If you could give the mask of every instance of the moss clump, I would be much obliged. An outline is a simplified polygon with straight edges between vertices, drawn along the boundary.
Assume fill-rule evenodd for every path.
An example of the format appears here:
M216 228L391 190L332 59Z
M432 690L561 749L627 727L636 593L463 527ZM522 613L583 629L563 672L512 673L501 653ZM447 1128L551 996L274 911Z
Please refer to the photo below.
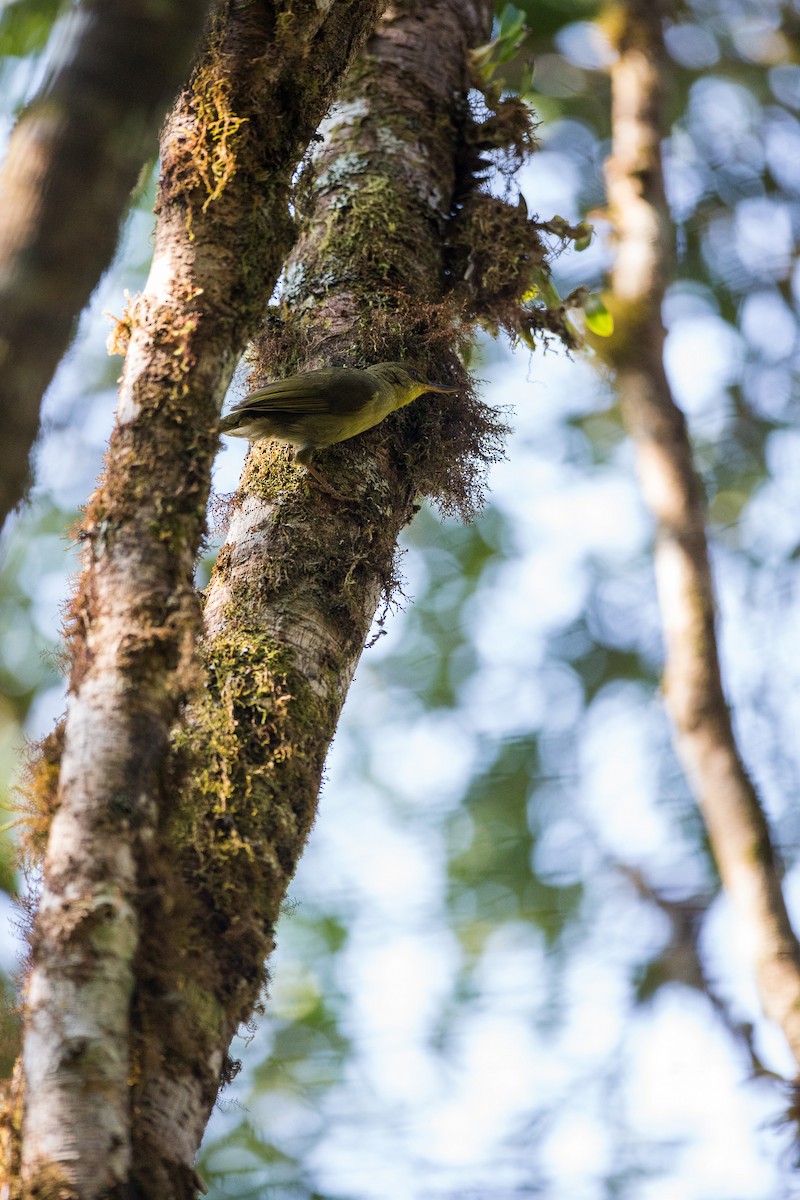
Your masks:
M457 161L456 208L464 197L480 188L483 178L489 171L497 170L510 181L517 170L536 148L535 130L536 122L529 106L516 96L508 96L501 99L492 98L481 116L468 109L463 128Z
M32 747L28 763L18 790L19 799L18 810L20 814L19 829L20 858L26 865L37 866L43 861L51 822L59 806L58 788L60 767L64 744L65 722L61 721L54 730L41 741Z
M307 486L307 475L304 468L294 462L294 451L290 446L274 441L263 441L251 452L247 459L241 482L242 493L255 496L267 502L285 499L294 493L301 491Z
M518 321L517 314L525 296L536 287L537 281L546 269L547 251L535 222L530 220L524 204L513 206L491 195L476 191L465 203L451 224L449 231L450 267L456 291L463 293L473 316L495 334L500 327L515 334Z

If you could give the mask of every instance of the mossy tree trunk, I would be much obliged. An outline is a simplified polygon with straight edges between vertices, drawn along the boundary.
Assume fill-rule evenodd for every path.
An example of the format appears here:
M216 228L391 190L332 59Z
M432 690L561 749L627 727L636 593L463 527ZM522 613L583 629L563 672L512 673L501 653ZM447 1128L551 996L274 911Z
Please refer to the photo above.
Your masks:
M541 316L518 308L545 266L536 222L479 189L482 151L497 146L518 159L531 144L526 106L497 98L479 122L470 106L470 50L490 37L492 0L408 0L392 5L344 84L295 192L301 230L296 250L287 209L294 166L382 5L375 0L238 4L225 0L216 12L205 51L165 130L154 261L148 285L117 328L117 343L127 354L118 417L104 473L83 522L84 567L72 609L70 702L65 726L44 746L30 792L48 838L26 1013L21 1195L187 1200L195 1194L194 1157L220 1084L236 1069L227 1056L232 1036L261 1000L279 908L313 821L324 759L377 605L392 591L397 536L426 494L448 511L474 512L487 464L501 454L502 422L476 398L458 354L479 321L529 330ZM202 613L191 578L202 535L220 399L259 313L264 320L252 352L253 379L316 366L410 359L436 381L459 385L459 395L421 399L366 435L327 450L320 465L351 502L335 501L273 444L252 450ZM6 1111L6 1172L19 1178L19 1090ZM267 300L285 262L283 302L267 311Z
M128 349L119 407L104 474L85 512L83 570L71 615L72 674L57 788L51 754L45 754L34 774L33 800L44 817L54 813L47 841L43 887L32 937L32 967L25 1000L24 1075L6 1109L4 1173L17 1194L88 1198L137 1194L161 1198L194 1195L193 1156L215 1089L211 1089L199 1120L183 1096L165 1092L159 1103L173 1106L156 1139L140 1136L130 1081L146 1079L147 1063L131 1042L131 1009L143 900L158 852L158 831L163 817L158 781L173 723L196 675L192 664L201 623L192 570L202 537L219 407L233 370L274 285L294 234L287 209L292 175L345 70L382 8L381 0L351 0L328 5L309 0L238 4L219 3L190 85L179 99L164 132L154 260L148 283L116 333L119 346Z
M198 1139L231 1038L262 997L278 912L312 824L325 756L377 606L393 585L397 535L413 515L419 495L434 494L444 506L471 508L487 462L498 454L502 429L492 412L474 397L456 351L469 328L464 302L452 296L447 271L448 233L464 144L474 128L467 101L470 79L468 49L489 37L492 11L490 0L441 0L437 5L393 5L351 72L305 171L300 238L287 264L282 302L268 317L251 353L253 380L326 364L364 365L381 360L411 360L437 380L461 385L461 395L418 401L364 436L326 451L319 464L351 502L337 501L290 461L290 451L271 442L251 449L230 524L204 603L206 693L190 707L176 736L166 793L176 798L159 868L170 886L153 887L136 1008L145 1053L152 1064L137 1089L137 1104L155 1132L164 1095L194 1095ZM169 943L184 946L180 959L165 963L158 956L165 929ZM165 1024L160 995L180 995Z

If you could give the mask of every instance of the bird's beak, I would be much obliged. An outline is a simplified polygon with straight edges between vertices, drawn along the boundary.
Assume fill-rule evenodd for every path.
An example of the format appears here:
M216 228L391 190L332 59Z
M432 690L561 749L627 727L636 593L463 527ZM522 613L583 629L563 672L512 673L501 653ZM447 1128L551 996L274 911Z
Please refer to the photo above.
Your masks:
M453 394L459 391L459 388L455 387L426 383L426 391L441 394Z

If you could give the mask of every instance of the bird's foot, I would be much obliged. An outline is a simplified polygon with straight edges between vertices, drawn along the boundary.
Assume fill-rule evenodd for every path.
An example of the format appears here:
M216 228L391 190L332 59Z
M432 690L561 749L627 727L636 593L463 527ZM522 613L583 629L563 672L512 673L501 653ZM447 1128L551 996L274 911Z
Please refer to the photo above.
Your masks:
M356 497L348 497L336 490L328 480L316 468L309 464L305 464L307 473L312 476L322 489L327 493L339 501L347 503L357 503Z

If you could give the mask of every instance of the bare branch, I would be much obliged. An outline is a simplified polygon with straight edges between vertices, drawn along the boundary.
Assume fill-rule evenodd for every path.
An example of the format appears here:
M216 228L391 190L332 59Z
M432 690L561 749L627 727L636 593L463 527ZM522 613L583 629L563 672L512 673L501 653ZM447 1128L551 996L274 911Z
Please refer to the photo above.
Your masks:
M721 680L715 630L716 610L705 529L705 509L683 415L671 395L663 364L664 332L660 315L672 234L664 192L660 145L665 133L663 86L666 58L659 5L647 0L628 0L619 37L620 57L612 69L613 154L608 166L609 201L618 234L611 305L617 329L607 354L614 367L624 418L635 443L644 496L657 522L656 571L666 646L665 698L675 725L677 748L704 817L723 883L739 915L755 963L764 1009L782 1028L796 1060L800 1063L800 947L792 930L783 899L779 870L762 806L738 752Z
M145 4L138 0L84 0L58 31L67 48L15 128L0 181L0 374L2 385L3 436L0 440L0 523L22 497L28 480L28 456L38 429L40 400L71 337L75 322L114 253L120 221L143 161L155 153L158 125L185 76L209 7L208 0L174 0Z

